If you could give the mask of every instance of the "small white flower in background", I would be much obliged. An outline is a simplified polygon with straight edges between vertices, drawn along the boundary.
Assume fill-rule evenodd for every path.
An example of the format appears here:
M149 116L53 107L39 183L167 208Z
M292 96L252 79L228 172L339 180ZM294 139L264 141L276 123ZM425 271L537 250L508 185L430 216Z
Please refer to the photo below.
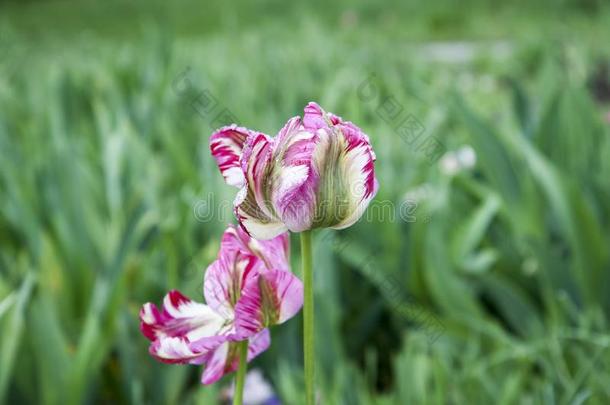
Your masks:
M246 373L243 396L243 405L281 405L281 403L275 394L270 384L265 379L262 373L259 369L254 369ZM229 403L232 401L234 392L234 383L229 387L224 389L221 393L221 400L225 403Z
M610 124L610 111L608 111L605 116L604 118L605 118L606 123Z
M439 162L441 171L447 175L452 176L463 170L467 170L473 168L476 163L476 153L472 147L467 145L458 149L458 150L445 153Z

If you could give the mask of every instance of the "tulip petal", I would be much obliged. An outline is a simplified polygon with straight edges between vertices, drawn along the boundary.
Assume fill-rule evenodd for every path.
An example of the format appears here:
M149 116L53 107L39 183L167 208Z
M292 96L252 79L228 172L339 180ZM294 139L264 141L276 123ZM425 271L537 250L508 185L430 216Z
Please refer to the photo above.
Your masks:
M341 158L343 163L342 168L346 181L350 186L348 194L349 215L344 218L338 223L330 227L336 229L342 229L350 226L360 218L377 192L379 186L374 174L374 164L376 157L371 146L368 136L352 123L346 122L336 126L345 139L346 146Z
M267 269L278 269L289 270L289 233L284 233L272 239L266 240L258 240L253 238L240 227L236 227L229 225L225 231L221 242L220 255L231 252L239 251L245 254L252 254L262 261Z
M243 172L241 167L240 160L244 144L248 136L252 135L254 131L234 125L223 127L212 134L210 138L210 147L211 153L216 161L223 176L227 184L240 188L244 186L245 180Z
M316 134L304 128L299 117L293 117L281 130L275 140L274 145L273 159L275 163L273 169L273 205L282 221L292 232L300 232L310 228L314 218L318 177L312 166L312 155L315 148Z
M239 365L238 342L226 342L209 354L205 361L206 365L201 380L203 384L211 384L217 381L225 374L235 371ZM260 332L249 339L247 361L249 362L269 347L270 343L270 334L268 329L265 329Z
M240 298L242 290L251 278L258 277L259 272L269 269L289 270L289 237L287 233L266 241L259 241L251 237L242 229L229 225L223 235L218 259L209 266L205 274L204 287L204 294L206 303L226 319L233 319L235 306Z
M263 271L257 279L251 279L242 292L242 296L235 309L235 321L236 333L241 336L248 336L270 326L282 323L296 314L303 305L303 284L295 275L290 272L279 270Z
M271 152L272 146L271 141L265 134L260 134L247 139L241 161L246 180L246 184L239 192L234 203L236 215L242 227L251 235L259 239L271 239L286 231L286 226L279 220L271 203L272 182L271 177Z
M157 339L161 337L185 337L190 341L198 340L203 337L215 335L221 330L226 320L215 312L210 306L198 303L191 300L183 295L179 291L173 290L165 296L163 303L163 311L159 312L155 305L150 303L145 304L140 311L141 327L143 334L151 340Z
M313 102L309 102L304 110L303 123L305 128L313 132L315 132L319 129L328 127L330 125L334 125L342 122L341 118L331 113L324 111L317 103Z
M241 229L238 230L244 242L247 237L247 249L264 263L266 269L275 269L289 271L290 267L289 246L289 235L286 231L273 239L265 240L258 240L253 238L248 235Z
M287 231L288 229L281 221L269 218L261 211L250 196L243 202L236 201L235 215L243 229L247 231L251 235L256 238L261 240L265 240L273 238Z
M140 312L141 330L146 337L153 341L150 347L150 353L159 360L172 363L179 362L191 362L219 344L221 340L219 337L230 332L226 320L209 306L192 301L174 289L168 293L164 299L162 312L160 312L154 304L148 303L143 306ZM194 351L189 348L188 344L195 341L200 342L200 350Z
M359 219L371 200L377 192L378 184L374 175L374 166L375 156L367 136L357 127L350 122L341 122L329 128L318 130L319 140L314 153L314 166L321 175L317 198L315 227L328 227L340 229L350 226Z
M258 272L257 267L264 265L254 255L238 250L227 250L223 251L221 247L219 258L210 265L206 271L204 281L204 294L206 302L209 306L226 319L233 319L234 308L240 297L243 287L249 278L258 276Z
M177 336L175 337L162 337L152 342L149 348L149 353L158 360L165 363L174 364L183 364L187 363L194 364L202 364L212 351L227 341L227 336L214 336L203 338L197 341L195 346L187 338Z

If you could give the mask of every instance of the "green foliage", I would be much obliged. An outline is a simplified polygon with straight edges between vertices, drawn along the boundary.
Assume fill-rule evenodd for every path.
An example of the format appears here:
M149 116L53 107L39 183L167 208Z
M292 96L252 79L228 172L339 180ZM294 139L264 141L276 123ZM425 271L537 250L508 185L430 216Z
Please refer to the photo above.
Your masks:
M540 27L508 7L502 28L520 24L525 33L555 28L537 41L516 33L507 55L479 44L473 57L457 63L434 59L427 44L406 43L405 39L449 37L453 33L490 39L499 34L475 16L494 13L485 3L471 17L435 6L416 10L422 18L405 28L401 22L415 7L408 1L394 15L359 2L344 15L338 5L322 13L322 4L289 7L285 20L273 4L259 10L263 24L245 23L248 8L232 15L221 2L211 2L204 29L189 25L189 9L176 6L170 21L187 21L186 28L152 24L146 17L120 41L124 26L113 34L92 33L71 39L72 27L38 43L31 33L4 24L12 45L0 42L0 248L0 403L214 403L222 386L200 387L198 367L159 365L147 354L147 342L138 329L138 310L145 301L158 302L171 287L202 301L202 273L215 256L221 234L231 215L234 190L224 184L208 151L207 140L213 128L227 123L203 112L197 98L206 90L240 123L273 134L310 99L360 125L370 136L378 158L376 169L381 187L373 207L355 227L339 232L320 231L314 234L318 379L324 404L605 403L610 396L610 125L602 119L608 108L590 96L591 78L599 58L607 57L608 11L590 0L597 17L582 12L556 26L539 13ZM273 346L256 360L286 404L298 403L302 397L301 316L273 330ZM450 151L469 144L476 152L476 166L448 176L395 130L398 120L383 120L377 107L388 96L423 125L425 137L435 137ZM11 12L28 27L44 17L11 4ZM364 99L358 88L374 73L375 94ZM293 267L298 274L298 240L293 240ZM61 7L50 2L39 7L61 14ZM201 221L202 200L214 211ZM409 200L413 218L405 222L404 203Z

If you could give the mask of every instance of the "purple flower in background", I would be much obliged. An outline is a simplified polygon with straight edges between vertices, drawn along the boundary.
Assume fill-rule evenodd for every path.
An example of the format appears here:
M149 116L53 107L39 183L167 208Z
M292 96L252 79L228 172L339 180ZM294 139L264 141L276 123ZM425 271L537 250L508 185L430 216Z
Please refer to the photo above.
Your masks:
M234 202L236 215L242 227L255 238L267 240L287 231L300 232L311 229L328 227L338 229L349 227L359 219L379 188L374 173L374 163L376 158L368 137L361 129L333 114L325 112L317 103L309 103L305 108L303 117L294 117L288 121L274 139L262 133L233 125L219 129L210 138L211 151L226 182L240 189Z
M238 228L229 225L223 236L218 259L209 266L205 274L204 285L205 304L194 302L177 291L171 291L166 295L161 311L152 303L145 304L140 311L141 329L144 335L151 340L150 353L159 360L168 363L185 363L205 365L201 383L208 384L215 382L225 374L236 370L238 365L237 342L248 340L248 362L268 348L270 341L269 327L283 322L295 315L301 308L303 301L303 290L301 281L289 271L289 239L286 233L267 241L257 241Z

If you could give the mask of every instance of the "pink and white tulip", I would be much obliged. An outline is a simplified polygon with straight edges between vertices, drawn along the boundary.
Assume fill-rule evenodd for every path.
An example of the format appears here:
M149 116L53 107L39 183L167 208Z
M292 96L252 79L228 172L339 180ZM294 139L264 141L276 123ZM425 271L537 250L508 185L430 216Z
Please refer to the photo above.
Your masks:
M218 258L207 269L204 280L204 293L206 304L194 302L177 291L171 291L166 295L161 311L152 303L145 304L140 311L141 329L144 335L152 341L149 350L153 356L163 362L176 363L205 364L205 369L202 376L202 383L207 384L215 382L225 374L236 370L238 365L237 341L249 340L248 361L267 349L270 343L269 327L283 322L295 315L300 310L303 300L302 282L289 270L289 242L287 233L267 241L256 241L239 228L230 226L224 233Z
M377 191L378 185L374 172L375 155L368 137L361 129L333 114L325 112L317 103L309 103L305 108L303 117L294 117L288 121L275 138L262 133L233 125L219 129L210 138L211 151L226 182L240 189L234 202L236 215L243 228L255 238L264 240L273 238L286 231L299 232L316 228L326 228L342 229L352 225L359 219Z

